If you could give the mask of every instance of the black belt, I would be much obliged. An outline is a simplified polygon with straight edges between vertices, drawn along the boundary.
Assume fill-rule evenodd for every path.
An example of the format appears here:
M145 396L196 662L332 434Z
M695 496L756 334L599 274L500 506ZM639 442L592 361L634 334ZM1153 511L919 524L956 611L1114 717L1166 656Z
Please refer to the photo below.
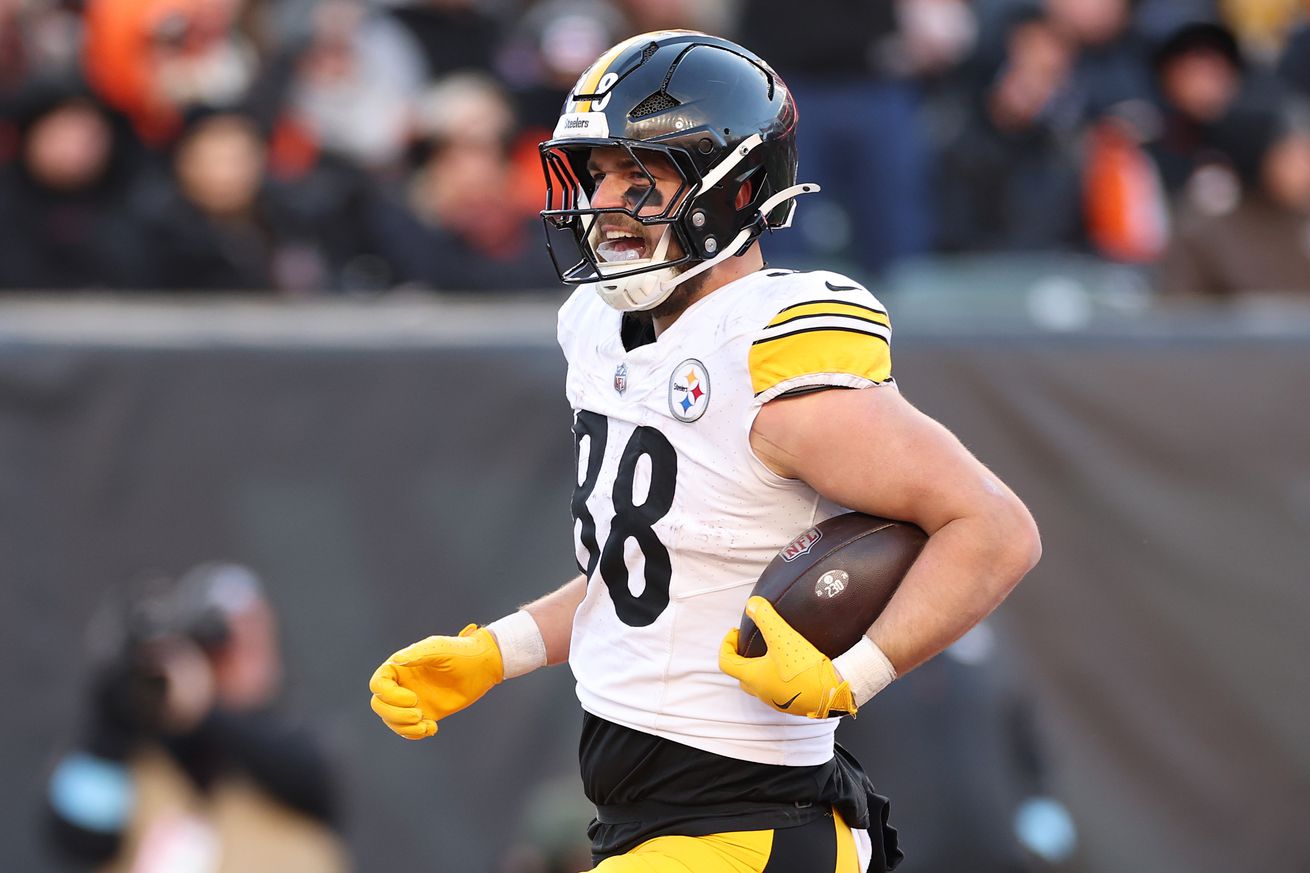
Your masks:
M751 816L763 813L789 813L794 814L808 810L813 806L813 802L797 802L791 803L738 801L730 803L705 805L685 805L654 802L644 802L629 804L596 804L596 819L603 824L625 824L673 819L709 819Z

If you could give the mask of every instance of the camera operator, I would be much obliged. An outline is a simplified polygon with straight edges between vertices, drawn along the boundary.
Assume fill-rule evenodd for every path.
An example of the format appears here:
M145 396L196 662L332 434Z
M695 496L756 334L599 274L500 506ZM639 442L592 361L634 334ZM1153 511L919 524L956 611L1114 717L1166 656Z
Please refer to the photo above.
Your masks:
M93 642L98 642L84 733L56 765L49 784L51 835L60 853L98 869L151 873L212 873L271 869L344 870L344 855L335 834L336 814L329 762L317 737L272 707L282 680L275 616L257 577L247 568L232 564L205 564L190 570L180 579L103 614L93 626Z

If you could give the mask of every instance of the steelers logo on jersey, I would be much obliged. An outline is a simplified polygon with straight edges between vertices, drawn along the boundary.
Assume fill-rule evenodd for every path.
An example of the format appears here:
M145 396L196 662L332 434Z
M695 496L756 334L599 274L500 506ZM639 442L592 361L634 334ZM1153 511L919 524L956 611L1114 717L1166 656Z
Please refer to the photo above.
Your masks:
M704 364L695 359L686 359L675 368L669 383L669 409L674 418L686 422L693 422L700 418L708 408L710 397L710 380Z

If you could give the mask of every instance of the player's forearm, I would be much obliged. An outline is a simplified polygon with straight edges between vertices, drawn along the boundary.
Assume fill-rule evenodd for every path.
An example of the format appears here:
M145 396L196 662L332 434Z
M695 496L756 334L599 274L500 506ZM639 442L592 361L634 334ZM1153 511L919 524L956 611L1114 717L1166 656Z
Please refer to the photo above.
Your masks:
M911 570L881 616L867 634L888 657L900 676L947 647L992 611L1035 564L1040 556L1040 541L1035 524L1023 504L1012 498L947 523L931 536Z
M574 616L586 592L586 578L579 575L554 591L526 605L522 609L531 615L538 627L546 647L546 665L562 663L568 658Z

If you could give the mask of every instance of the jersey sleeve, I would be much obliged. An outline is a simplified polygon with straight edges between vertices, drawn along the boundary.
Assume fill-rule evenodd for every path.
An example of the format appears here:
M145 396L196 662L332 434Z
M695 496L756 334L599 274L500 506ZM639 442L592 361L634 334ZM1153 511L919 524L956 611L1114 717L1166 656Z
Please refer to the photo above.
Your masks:
M790 301L778 309L752 342L749 354L749 370L756 401L762 403L787 393L823 387L863 388L891 382L890 320L886 310L869 291L842 276L840 281L806 283L806 289L790 295Z

